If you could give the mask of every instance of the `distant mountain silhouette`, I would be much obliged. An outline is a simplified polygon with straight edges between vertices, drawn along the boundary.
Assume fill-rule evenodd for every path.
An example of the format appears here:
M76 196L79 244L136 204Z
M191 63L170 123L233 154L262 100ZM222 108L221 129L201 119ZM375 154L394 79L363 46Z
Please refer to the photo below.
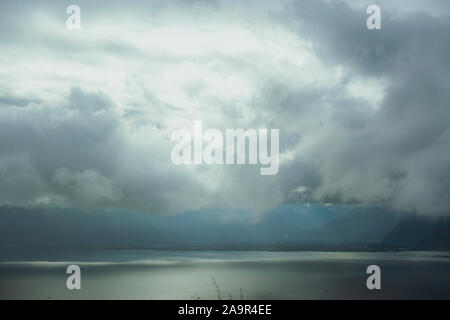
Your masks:
M361 244L378 243L382 241L387 233L389 233L400 221L399 216L392 212L374 208L355 208L346 214L329 221L309 235L304 237L312 241L332 243L357 243Z
M0 246L11 248L22 247L107 248L174 248L243 249L342 250L346 248L352 250L402 248L430 250L450 249L450 219L446 218L435 219L416 217L401 218L398 214L379 208L286 204L255 221L243 213L223 213L219 211L201 211L169 216L120 211L78 212L76 210L0 207Z
M418 250L450 250L450 219L446 217L434 218L414 216L412 217L408 217L401 221L391 232L387 234L382 243L383 245L399 247Z

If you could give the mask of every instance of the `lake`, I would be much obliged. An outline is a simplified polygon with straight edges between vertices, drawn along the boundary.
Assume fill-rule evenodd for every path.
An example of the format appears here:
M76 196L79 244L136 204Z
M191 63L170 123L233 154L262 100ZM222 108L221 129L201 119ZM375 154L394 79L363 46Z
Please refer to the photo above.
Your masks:
M92 251L37 253L29 254L28 260L13 254L3 254L0 259L0 299L213 299L253 299L450 299L450 252L401 252L379 253L351 252L294 252L196 251L122 250L105 251ZM67 290L66 285L66 267L72 263L81 267L81 290ZM366 268L373 263L381 267L381 290L368 290L366 286Z

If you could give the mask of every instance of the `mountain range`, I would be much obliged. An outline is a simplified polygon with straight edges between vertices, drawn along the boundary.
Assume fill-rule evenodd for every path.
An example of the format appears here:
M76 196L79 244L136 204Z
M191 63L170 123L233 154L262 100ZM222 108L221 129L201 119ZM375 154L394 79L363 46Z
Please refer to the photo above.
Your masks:
M348 249L369 250L401 249L424 250L450 250L450 219L442 217L424 217L405 215L379 208L326 206L320 205L286 204L261 217L255 217L239 212L232 213L216 210L189 212L178 215L155 215L115 210L86 213L72 210L40 209L28 209L8 207L0 207L0 247L31 247L94 248L172 248L183 249L230 249L243 250L247 249L340 250Z

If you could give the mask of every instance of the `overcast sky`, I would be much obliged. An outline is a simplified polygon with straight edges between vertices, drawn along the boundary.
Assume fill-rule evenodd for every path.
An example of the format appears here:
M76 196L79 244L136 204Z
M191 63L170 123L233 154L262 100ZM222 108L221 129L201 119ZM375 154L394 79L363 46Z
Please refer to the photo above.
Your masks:
M245 210L258 216L289 201L385 206L395 210L433 215L450 213L450 1L376 1L381 8L382 30L368 30L366 26L366 7L374 1L215 1L109 1L0 1L0 205L96 209L111 208L153 213L179 213L199 209ZM280 130L280 169L276 176L260 176L258 166L176 166L170 161L171 132L178 127L191 128L194 120L202 120L204 128L276 128ZM68 30L66 9L71 3L81 6L81 30Z

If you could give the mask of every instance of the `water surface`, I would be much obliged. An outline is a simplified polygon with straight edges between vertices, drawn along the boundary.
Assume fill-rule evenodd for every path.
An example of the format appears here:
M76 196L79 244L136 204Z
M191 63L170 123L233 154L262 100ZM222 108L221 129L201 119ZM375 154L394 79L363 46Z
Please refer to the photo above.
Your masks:
M220 290L221 299L249 299L450 299L450 254L446 252L398 252L394 253L332 252L263 252L197 251L117 250L116 251L54 252L44 255L36 254L29 259L12 255L3 255L0 264L0 299L219 299L213 277ZM66 287L66 267L71 264L80 265L82 272L82 289L70 291ZM382 274L382 290L368 290L366 286L366 267L372 264L380 265Z

